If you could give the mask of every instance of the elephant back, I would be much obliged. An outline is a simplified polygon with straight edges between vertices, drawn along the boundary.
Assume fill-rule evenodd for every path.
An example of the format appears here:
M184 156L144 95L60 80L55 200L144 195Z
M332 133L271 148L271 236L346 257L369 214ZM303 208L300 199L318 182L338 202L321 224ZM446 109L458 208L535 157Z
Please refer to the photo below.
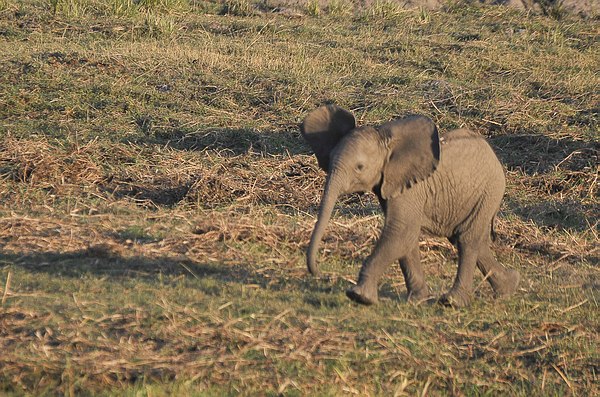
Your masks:
M489 163L499 163L499 160L491 147L483 135L468 129L455 129L444 134L441 138L441 149L442 153L453 152L460 156L461 152L465 156L468 154L474 154L477 158L482 156L482 160L489 156ZM452 159L454 161L460 159ZM462 160L467 160L467 157Z
M484 136L476 132L466 129L458 129L447 132L442 138L440 166L442 173L451 169L453 174L459 178L465 178L465 183L482 183L493 189L503 193L505 185L505 180L504 169L492 147L490 146Z

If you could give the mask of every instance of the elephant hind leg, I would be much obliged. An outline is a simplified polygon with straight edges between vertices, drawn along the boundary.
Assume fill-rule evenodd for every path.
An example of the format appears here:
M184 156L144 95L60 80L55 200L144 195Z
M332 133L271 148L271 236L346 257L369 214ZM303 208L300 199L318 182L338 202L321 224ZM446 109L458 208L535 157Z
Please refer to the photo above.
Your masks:
M430 294L430 292L426 284L425 279L420 261L420 253L419 246L415 245L413 249L405 256L400 259L399 263L405 279L409 301L418 302L428 298Z
M477 241L465 241L459 237L457 245L459 255L458 264L458 271L452 288L440 298L439 303L445 306L451 306L456 308L468 306L472 298L472 292L473 278L479 252L479 248L481 244Z
M497 297L509 296L515 292L518 286L520 280L520 276L518 271L512 269L508 269L501 265L495 258L488 244L486 244L481 250L477 260L477 266L490 283Z

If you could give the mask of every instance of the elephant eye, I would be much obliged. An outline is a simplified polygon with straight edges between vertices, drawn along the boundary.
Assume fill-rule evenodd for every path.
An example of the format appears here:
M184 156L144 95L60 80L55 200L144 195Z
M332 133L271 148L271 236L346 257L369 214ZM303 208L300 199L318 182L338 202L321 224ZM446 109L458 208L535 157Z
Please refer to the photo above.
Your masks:
M361 171L364 169L364 165L361 163L360 163L356 165L356 170L360 172Z

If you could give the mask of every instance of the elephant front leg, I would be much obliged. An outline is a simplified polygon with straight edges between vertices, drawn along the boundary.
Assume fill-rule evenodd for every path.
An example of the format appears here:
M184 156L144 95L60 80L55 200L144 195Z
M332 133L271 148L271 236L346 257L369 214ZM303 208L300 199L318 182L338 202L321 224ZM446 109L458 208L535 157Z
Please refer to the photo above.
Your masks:
M404 257L400 259L400 265L404 276L407 289L407 300L418 302L428 298L430 294L429 289L426 284L424 275L420 260L420 251L417 243L412 250Z
M357 284L346 291L347 297L356 302L361 304L368 305L376 304L378 301L378 282L381 276L389 267L393 260L387 261L383 261L378 263L371 261L372 257L371 257L364 262L360 272Z
M378 282L381 277L393 262L405 256L410 252L414 252L415 246L418 251L418 241L419 229L409 231L407 228L394 228L384 227L381 237L372 253L362 266L357 284L351 288L347 290L346 294L352 300L358 303L368 305L374 304L378 302Z

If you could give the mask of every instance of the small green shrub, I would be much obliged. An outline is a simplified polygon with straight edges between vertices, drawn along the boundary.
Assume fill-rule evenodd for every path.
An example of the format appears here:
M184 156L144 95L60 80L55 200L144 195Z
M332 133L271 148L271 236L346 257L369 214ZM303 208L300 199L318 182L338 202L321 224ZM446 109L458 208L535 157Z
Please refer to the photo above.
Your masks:
M169 13L182 10L187 9L189 5L187 0L112 0L111 9L114 14L119 15L129 15L138 12Z
M84 16L87 13L90 6L90 2L86 0L49 0L49 5L54 16L59 14L68 17L76 18Z
M318 0L308 0L305 7L306 11L307 14L314 17L319 16L321 11L320 9L319 2Z
M341 17L346 16L352 14L353 7L352 3L346 0L329 0L327 7L327 13L332 16L337 17Z
M248 0L226 0L223 5L221 12L222 15L247 16L253 15L255 11L250 1Z
M371 7L367 8L363 16L365 18L369 20L394 20L406 12L401 3L399 3L387 0L376 0Z
M535 0L535 2L541 9L544 15L558 20L562 19L567 13L567 11L564 5L564 0Z
M112 0L111 8L114 15L128 15L132 13L137 10L136 3L132 0Z
M152 12L147 12L144 16L144 27L147 34L151 37L171 36L177 29L176 23L173 17L167 15L163 15Z

